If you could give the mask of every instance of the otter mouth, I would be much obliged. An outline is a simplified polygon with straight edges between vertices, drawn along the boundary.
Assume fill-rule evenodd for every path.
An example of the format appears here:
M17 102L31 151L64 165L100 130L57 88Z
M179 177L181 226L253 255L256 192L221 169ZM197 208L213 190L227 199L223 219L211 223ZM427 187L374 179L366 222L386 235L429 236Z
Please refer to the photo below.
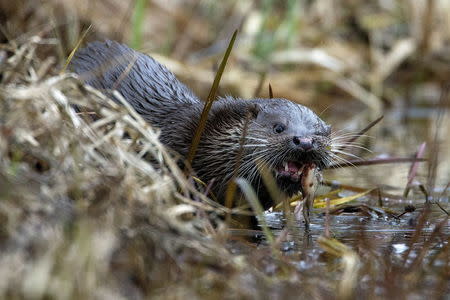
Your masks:
M292 196L300 191L302 193L310 191L311 175L318 169L316 164L312 162L286 161L279 166L275 170L275 177L278 185L281 190L285 192L288 196Z
M305 165L301 163L293 161L286 161L281 164L275 171L275 175L277 179L285 180L289 180L293 183L297 183L301 181L301 178Z

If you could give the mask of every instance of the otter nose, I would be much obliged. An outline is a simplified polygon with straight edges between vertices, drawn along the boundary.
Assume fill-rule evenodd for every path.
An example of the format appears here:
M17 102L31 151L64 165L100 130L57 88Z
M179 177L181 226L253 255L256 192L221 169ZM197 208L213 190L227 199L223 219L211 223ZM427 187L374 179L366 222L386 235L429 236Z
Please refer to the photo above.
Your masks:
M308 151L312 149L313 147L313 140L310 138L303 138L295 136L294 138L293 136L293 142L296 147L300 148L304 151Z

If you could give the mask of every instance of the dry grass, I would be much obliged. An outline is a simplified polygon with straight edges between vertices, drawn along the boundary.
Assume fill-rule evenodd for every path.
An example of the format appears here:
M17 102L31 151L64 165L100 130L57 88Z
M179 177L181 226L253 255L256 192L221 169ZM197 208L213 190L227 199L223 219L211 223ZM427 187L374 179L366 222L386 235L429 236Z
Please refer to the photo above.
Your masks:
M84 30L92 23L94 29L88 35L89 40L106 37L129 41L133 6L119 0L85 1L0 1L2 42L0 54L0 299L158 298L165 299L191 298L288 299L292 298L347 299L362 297L371 299L444 298L449 295L450 261L448 219L432 220L426 205L420 212L414 235L407 240L410 251L399 255L389 246L382 251L361 231L353 248L328 238L320 238L320 252L307 252L307 246L297 245L298 251L284 254L280 249L293 237L282 233L270 247L237 241L215 216L228 211L209 199L178 168L171 153L158 142L158 133L125 104L118 105L99 92L83 85L70 74L60 74L66 59ZM256 94L267 95L266 82L270 81L276 96L294 99L315 106L318 111L327 109L326 116L343 127L358 128L390 107L419 105L428 109L441 105L440 119L427 121L434 163L427 174L421 169L416 179L424 183L432 196L449 181L448 132L448 98L439 98L449 77L450 5L445 1L406 1L396 4L376 4L363 1L316 1L305 7L294 1L283 4L267 0L263 4L240 1L216 3L212 1L187 1L183 3L151 0L145 15L141 48L162 53L158 58L188 82L205 98L214 75L213 63L219 60L232 32L242 23L240 35L221 84L221 92L246 97ZM383 179L392 185L409 179L396 173ZM392 152L380 136L374 151ZM410 150L421 142L413 139L398 149ZM435 222L434 232L422 235L427 222ZM393 138L401 140L405 131L399 127ZM402 121L391 121L386 126L395 129ZM180 60L196 66L183 65ZM387 243L392 246L395 236Z

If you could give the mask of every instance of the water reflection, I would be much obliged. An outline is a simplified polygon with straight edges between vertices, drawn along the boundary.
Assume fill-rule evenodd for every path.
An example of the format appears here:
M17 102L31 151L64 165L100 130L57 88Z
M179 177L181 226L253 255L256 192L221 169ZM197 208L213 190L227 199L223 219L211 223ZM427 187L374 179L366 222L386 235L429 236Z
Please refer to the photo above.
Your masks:
M362 238L369 240L378 252L384 249L391 248L397 253L405 251L406 244L411 238L416 229L417 219L421 211L416 212L410 213L397 220L391 217L366 217L351 215L346 215L330 216L330 232L332 237L349 246L354 247L360 246ZM323 211L316 210L313 214L309 233L305 233L303 226L299 224L299 233L283 244L283 251L298 251L307 249L313 247L318 247L317 241L318 237L324 234L325 224L325 219L323 215ZM445 219L442 211L434 210L423 228L421 232L421 242L428 238L435 228L435 225ZM279 235L284 226L284 218L281 212L266 213L266 215L269 226L271 226L275 235ZM450 222L446 222L442 231L446 234L450 234Z

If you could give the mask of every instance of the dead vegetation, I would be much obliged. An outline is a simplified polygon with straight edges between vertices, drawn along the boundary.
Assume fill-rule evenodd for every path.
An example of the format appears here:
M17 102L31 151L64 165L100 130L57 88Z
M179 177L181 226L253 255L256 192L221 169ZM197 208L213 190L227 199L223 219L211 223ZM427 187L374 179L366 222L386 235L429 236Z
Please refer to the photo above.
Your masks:
M171 153L158 142L158 132L145 123L126 103L118 105L99 92L84 86L70 74L62 72L66 59L84 31L92 24L87 40L107 37L130 42L133 33L134 5L123 1L66 1L0 1L2 42L0 46L0 265L0 297L5 299L154 298L237 298L241 299L340 298L398 299L421 298L443 299L449 295L450 264L448 207L449 155L448 86L450 56L450 5L445 1L405 1L399 4L314 0L309 6L299 1L276 2L224 1L148 2L144 20L141 49L162 53L158 58L206 98L219 60L233 31L240 26L240 33L221 83L221 94L232 93L238 96L268 95L267 81L273 86L275 95L300 101L325 112L331 121L349 130L356 130L382 113L400 113L400 117L388 119L379 130L376 141L367 138L364 145L376 152L401 156L413 153L423 141L413 133L421 132L428 145L429 168L413 165L408 173L408 166L370 171L363 170L327 174L326 179L335 178L346 183L344 189L364 194L369 188L357 189L357 177L368 177L374 187L381 187L380 202L399 200L406 184L412 189L408 199L422 198L425 190L432 201L421 205L411 227L416 229L406 240L408 250L399 254L393 248L397 236L389 237L383 250L361 229L354 245L345 245L327 237L319 237L320 250L308 252L310 245L299 245L294 235L281 232L271 244L253 244L237 240L216 216L229 211L209 199L177 166ZM411 108L431 109L431 117L412 125ZM295 243L297 251L283 251L286 243ZM441 200L441 210L432 204ZM440 218L430 218L438 209Z

